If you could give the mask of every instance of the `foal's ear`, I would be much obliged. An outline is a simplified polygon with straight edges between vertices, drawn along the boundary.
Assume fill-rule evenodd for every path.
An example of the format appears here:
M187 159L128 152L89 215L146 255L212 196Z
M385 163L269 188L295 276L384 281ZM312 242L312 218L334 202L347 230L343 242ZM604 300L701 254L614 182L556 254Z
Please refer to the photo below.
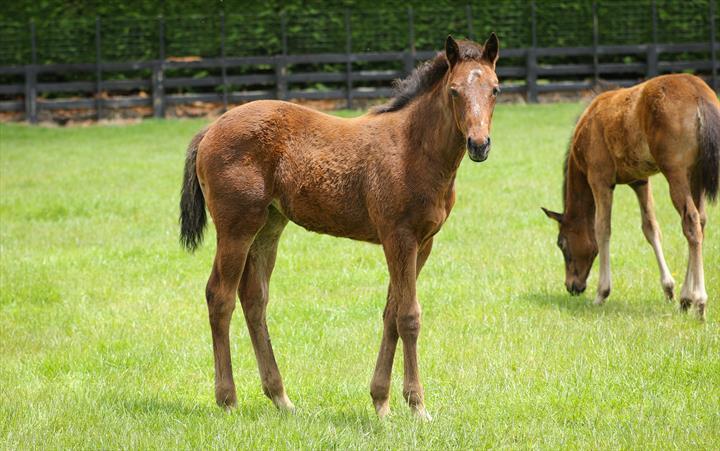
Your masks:
M448 35L445 45L445 54L449 64L451 68L459 61L460 57L460 53L458 45L451 35Z
M499 41L496 34L492 32L486 42L484 43L482 55L482 59L492 64L494 67L499 57Z
M563 219L563 214L552 211L549 210L543 207L541 207L541 208L546 215L548 217L558 222L558 223L562 223Z

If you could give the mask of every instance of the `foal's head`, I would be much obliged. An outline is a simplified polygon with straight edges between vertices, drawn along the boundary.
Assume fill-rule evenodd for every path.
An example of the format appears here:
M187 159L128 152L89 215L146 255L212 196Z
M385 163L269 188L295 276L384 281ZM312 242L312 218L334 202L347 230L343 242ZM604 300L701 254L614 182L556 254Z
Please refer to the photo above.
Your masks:
M576 295L581 293L585 290L588 276L595 258L598 252L598 248L592 227L581 226L579 222L570 221L566 219L565 214L555 212L542 208L547 216L559 223L559 232L557 240L557 245L562 252L565 263L565 282L566 288L571 294Z
M465 138L466 146L469 156L473 161L481 162L487 159L490 148L491 141L489 136L492 116L497 96L500 92L498 79L495 73L495 68L498 57L499 43L496 35L492 33L482 48L473 42L461 41L460 45L449 35L446 41L445 53L449 66L446 89L451 101L453 116L459 130Z

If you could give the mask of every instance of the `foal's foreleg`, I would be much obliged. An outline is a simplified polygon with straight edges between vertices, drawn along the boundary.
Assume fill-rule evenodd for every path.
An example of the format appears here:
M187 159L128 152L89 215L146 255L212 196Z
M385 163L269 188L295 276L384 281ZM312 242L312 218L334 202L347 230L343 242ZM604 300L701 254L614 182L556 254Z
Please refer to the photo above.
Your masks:
M396 313L397 305L392 295L393 292L391 284L388 289L387 299L385 309L383 315L383 333L379 352L371 384L371 395L375 409L379 417L385 417L390 413L389 400L392 368L398 337L398 332L396 320Z
M287 396L271 345L266 319L266 309L269 298L269 281L274 267L279 239L287 220L276 211L272 210L267 223L256 237L250 249L240 285L239 292L240 299L257 362L263 390L266 396L272 400L276 407L282 410L293 410L294 406Z
M397 303L393 296L392 280L390 287L389 285L386 305L383 316L383 334L379 353L371 385L371 394L376 411L381 418L390 413L389 400L392 368L397 342L399 336L396 313L397 309ZM416 279L429 256L432 246L432 237L419 250L416 263Z
M674 289L675 283L669 270L665 260L661 244L661 232L655 216L654 207L654 202L649 179L643 183L631 185L636 194L640 206L642 221L642 230L648 242L653 248L660 273L661 283L666 297L670 302L674 296Z
M397 304L396 315L396 321L398 333L403 342L404 360L404 375L403 394L406 400L415 413L422 418L426 419L430 418L425 409L424 402L424 392L419 376L417 352L417 343L421 326L421 310L416 295L416 289L418 246L417 242L411 234L396 234L383 241L383 246L387 261L391 279L390 288L391 296Z
M613 192L612 188L601 182L595 183L590 182L595 202L595 236L598 247L599 259L599 279L597 293L594 304L599 305L603 304L610 294L611 288L610 253L611 215Z

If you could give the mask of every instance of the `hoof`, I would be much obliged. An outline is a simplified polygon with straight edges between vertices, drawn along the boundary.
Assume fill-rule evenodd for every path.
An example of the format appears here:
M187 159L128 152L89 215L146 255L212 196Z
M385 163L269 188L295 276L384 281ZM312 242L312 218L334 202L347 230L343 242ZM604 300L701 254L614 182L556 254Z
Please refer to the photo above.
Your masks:
M277 409L283 412L294 413L295 411L295 407L289 399L286 394L283 393L282 395L273 397L272 400Z
M686 311L690 308L692 304L692 300L688 298L684 297L682 297L679 304L680 308L682 311Z
M388 399L384 401L381 401L374 403L374 405L376 412L377 416L381 419L388 417L390 413L390 408Z
M705 321L706 317L706 303L698 303L697 306L697 315L699 320L704 321Z
M427 411L424 406L413 407L413 412L416 418L420 420L425 422L429 422L432 421L432 417Z
M607 288L598 289L598 291L596 297L593 303L597 306L603 305L609 296L611 291L609 287Z
M237 400L235 391L234 387L232 388L216 389L216 401L217 405L226 410L229 411L237 407Z
M668 302L672 302L674 298L674 284L671 284L667 285L663 285L664 294L666 299Z

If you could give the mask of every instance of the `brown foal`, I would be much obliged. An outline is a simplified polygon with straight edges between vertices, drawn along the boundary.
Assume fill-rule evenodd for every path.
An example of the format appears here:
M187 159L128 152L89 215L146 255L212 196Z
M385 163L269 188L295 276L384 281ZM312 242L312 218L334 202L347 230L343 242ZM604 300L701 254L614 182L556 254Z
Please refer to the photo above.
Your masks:
M643 231L655 254L665 295L671 301L674 295L674 282L663 256L660 231L655 217L649 176L661 172L667 179L673 204L681 217L683 230L689 246L689 257L686 275L680 297L680 305L685 310L695 304L701 319L705 316L707 297L704 282L702 245L707 218L705 200L715 201L718 191L718 170L720 158L720 104L715 93L698 77L684 74L657 77L631 88L602 93L592 102L579 119L566 158L563 191L565 207L563 214L543 209L547 215L559 223L558 244L565 258L566 287L573 295L583 292L593 262L599 250L600 269L599 282L595 304L603 304L611 291L609 249L612 197L615 184L628 184L635 192L640 205Z
M187 154L181 204L181 241L191 251L199 245L206 221L205 204L213 219L217 233L217 252L206 290L215 361L215 393L218 404L229 408L236 405L229 344L229 326L238 293L259 367L263 391L279 409L294 409L285 391L273 353L266 321L269 281L274 265L279 238L289 219L309 230L383 245L390 276L381 346L371 386L371 394L378 416L388 415L391 373L398 338L402 338L404 353L404 397L417 415L428 419L419 374L416 348L421 325L421 309L416 296L416 280L431 251L433 239L451 212L455 199L454 180L466 148L472 161L485 161L490 149L490 125L499 85L495 72L499 43L493 33L484 45L448 38L444 50L397 85L397 95L386 105L358 118L344 119L326 115L298 105L277 101L255 101L230 110L193 138Z

